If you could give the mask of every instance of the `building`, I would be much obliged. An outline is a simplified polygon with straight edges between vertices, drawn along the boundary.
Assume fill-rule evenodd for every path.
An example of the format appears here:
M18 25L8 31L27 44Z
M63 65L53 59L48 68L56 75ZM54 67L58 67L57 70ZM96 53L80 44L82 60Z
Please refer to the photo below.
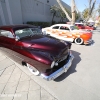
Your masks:
M0 25L18 24L26 23L28 21L36 21L47 22L51 22L52 18L52 15L50 11L50 7L54 5L58 5L57 4L56 0L0 0ZM63 2L62 2L64 6L66 6L69 10L70 8L70 6L66 4ZM54 20L58 20L57 18Z

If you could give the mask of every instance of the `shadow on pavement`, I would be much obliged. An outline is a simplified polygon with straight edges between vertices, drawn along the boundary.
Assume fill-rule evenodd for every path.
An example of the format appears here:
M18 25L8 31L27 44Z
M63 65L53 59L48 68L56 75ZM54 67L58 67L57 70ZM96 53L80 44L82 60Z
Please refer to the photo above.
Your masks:
M91 46L95 44L95 41L93 39L91 43L86 45L87 46Z
M97 29L92 31L93 34L98 33L100 32L100 29Z
M72 54L74 55L74 58L71 66L68 71L60 76L53 81L58 82L63 80L71 74L77 72L75 69L76 69L77 65L81 60L80 55L80 53L72 50Z

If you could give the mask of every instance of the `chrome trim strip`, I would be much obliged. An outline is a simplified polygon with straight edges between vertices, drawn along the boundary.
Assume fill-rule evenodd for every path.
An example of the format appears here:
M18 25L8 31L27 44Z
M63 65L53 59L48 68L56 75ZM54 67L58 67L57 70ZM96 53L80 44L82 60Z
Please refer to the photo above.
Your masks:
M91 44L93 40L91 39L87 41L83 44Z
M46 75L42 73L41 76L42 78L48 81L53 80L65 72L67 72L67 71L70 67L74 58L74 57L70 52L70 57L68 62L62 67L53 73L51 75L47 76Z

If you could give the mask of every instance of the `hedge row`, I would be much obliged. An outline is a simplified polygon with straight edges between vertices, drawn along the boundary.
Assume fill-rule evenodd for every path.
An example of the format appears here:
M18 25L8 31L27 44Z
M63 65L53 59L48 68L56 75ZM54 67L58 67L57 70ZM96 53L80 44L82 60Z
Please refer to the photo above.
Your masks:
M49 27L50 25L50 23L48 22L37 22L29 21L31 22L27 22L27 24L38 26L42 27L40 28Z

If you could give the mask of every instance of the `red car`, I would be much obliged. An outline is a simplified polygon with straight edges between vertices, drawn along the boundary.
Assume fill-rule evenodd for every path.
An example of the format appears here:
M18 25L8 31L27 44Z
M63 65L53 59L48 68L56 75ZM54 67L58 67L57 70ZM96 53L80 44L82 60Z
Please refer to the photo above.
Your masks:
M77 26L79 30L80 29L91 30L95 30L95 27L91 26L86 26L82 23L75 23L75 26Z
M73 58L74 58L70 51L71 45L71 43L70 42L66 42L52 37L48 35L43 35L37 27L28 25L11 25L9 26L1 26L0 29L0 51L4 53L11 58L16 61L25 66L35 75L39 75L43 77L44 79L48 80L52 80L56 78L62 74L62 73L66 72L71 65Z

